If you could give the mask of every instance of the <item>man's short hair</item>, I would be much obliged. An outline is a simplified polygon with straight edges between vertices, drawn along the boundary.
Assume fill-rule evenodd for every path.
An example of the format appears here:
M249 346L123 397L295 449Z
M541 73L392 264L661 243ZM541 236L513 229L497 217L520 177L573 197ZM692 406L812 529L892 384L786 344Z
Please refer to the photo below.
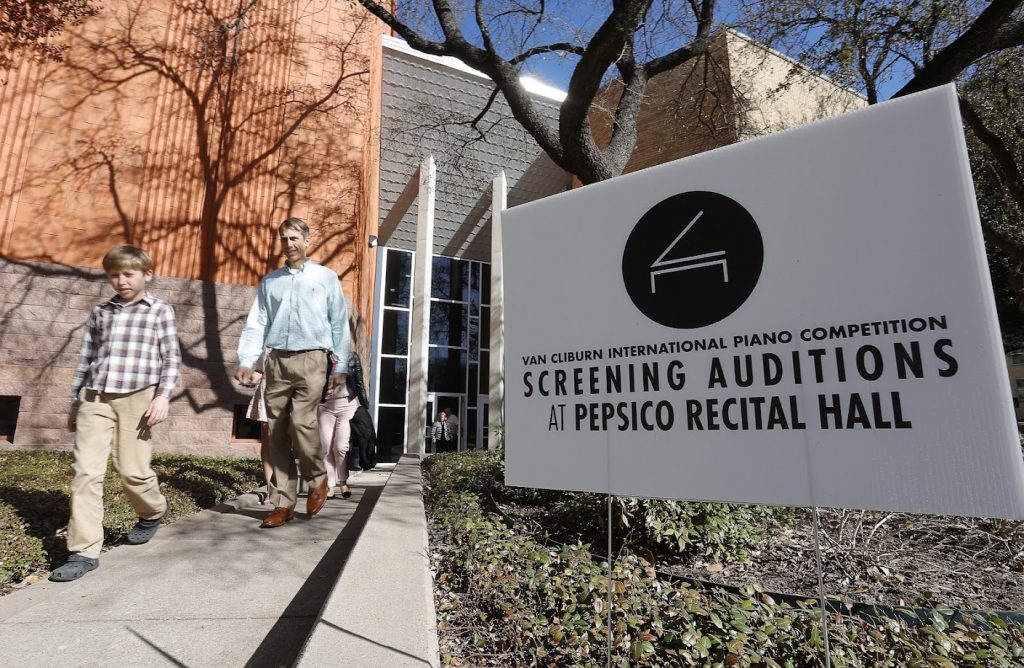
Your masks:
M102 259L102 266L106 272L128 269L139 270L145 272L151 271L153 267L153 261L150 255L142 249L131 245L120 245L109 250Z
M290 229L297 230L302 234L304 239L308 239L310 232L309 228L305 220L297 217L291 217L283 221L279 226L279 234L283 234L285 230Z

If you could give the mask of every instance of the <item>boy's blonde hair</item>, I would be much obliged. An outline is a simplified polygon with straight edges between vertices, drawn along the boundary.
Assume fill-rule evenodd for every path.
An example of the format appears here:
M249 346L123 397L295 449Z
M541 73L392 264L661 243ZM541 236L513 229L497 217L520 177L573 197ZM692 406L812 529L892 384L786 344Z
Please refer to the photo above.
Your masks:
M133 269L145 272L151 271L153 267L153 261L150 255L142 249L131 245L122 245L113 248L106 253L102 262L104 270L108 273L116 270Z
M303 236L304 239L308 239L310 234L310 230L305 220L297 217L291 217L283 221L279 226L279 234L283 233L286 229L293 229L300 232Z

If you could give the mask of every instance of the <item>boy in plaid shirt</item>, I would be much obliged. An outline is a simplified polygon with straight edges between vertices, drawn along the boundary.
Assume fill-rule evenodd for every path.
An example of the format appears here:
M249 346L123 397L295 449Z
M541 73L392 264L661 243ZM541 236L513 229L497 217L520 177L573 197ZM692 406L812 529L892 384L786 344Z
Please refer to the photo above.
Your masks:
M145 544L156 532L168 507L151 466L151 427L167 419L170 396L179 377L181 360L173 307L145 291L153 276L151 257L140 248L124 245L110 250L103 258L103 267L117 295L94 307L86 326L78 367L72 389L74 400L69 418L69 429L77 432L74 450L74 476L71 486L71 516L68 528L68 548L71 554L67 562L51 574L50 580L62 582L75 580L97 567L103 540L103 481L112 448L114 466L122 480L126 494L140 518L127 537L128 544Z

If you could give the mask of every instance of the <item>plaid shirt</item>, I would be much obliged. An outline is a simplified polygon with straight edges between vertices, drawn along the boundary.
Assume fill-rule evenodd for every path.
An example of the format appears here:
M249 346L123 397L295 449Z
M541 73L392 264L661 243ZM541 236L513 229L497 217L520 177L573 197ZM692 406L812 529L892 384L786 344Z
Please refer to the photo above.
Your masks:
M79 362L72 388L75 400L83 387L110 393L129 393L154 385L158 386L156 395L169 398L179 378L181 361L173 306L147 293L142 299L127 305L117 296L93 308L86 326Z

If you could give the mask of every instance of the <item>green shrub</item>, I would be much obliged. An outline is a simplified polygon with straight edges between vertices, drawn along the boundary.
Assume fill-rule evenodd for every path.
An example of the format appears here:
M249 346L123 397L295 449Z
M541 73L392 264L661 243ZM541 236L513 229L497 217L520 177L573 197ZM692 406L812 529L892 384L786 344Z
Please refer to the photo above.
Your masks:
M475 489L487 488L470 471L494 471L493 461L481 466L448 456L425 465L431 489L429 511L442 638L442 662L452 665L506 666L510 665L603 666L607 661L608 565L594 559L584 544L544 545L529 534L508 526L496 515L485 511L477 492L445 487L445 483L465 483ZM651 565L639 557L627 555L615 559L612 580L612 663L617 666L773 666L798 667L820 665L824 643L815 601L795 607L777 603L751 585L737 595L715 587L704 590L660 579ZM1024 666L1024 629L992 618L987 630L948 624L938 612L930 624L913 627L897 620L874 623L848 617L830 617L829 626L833 666L905 667ZM466 642L454 643L444 629L450 629Z
M641 534L638 539L685 554L694 552L716 560L745 561L754 547L763 540L770 529L791 521L791 514L789 510L759 505L704 503L657 499L621 498L619 502L621 507L620 522L626 526L633 525Z
M27 532L29 528L11 505L0 503L0 575L0 583L17 582L38 569L39 565L47 561L42 539Z
M744 561L769 530L791 521L792 512L786 509L749 505L687 502L670 500L615 497L613 509L616 534L627 539L627 546L669 550L683 554L698 554L719 560ZM470 451L429 458L424 463L424 482L428 497L467 491L483 497L491 496L521 505L539 505L552 521L576 531L576 539L586 543L603 544L607 529L607 496L597 494L504 487L504 454L499 451Z
M424 460L422 467L424 490L428 496L446 494L453 491L467 491L477 494L486 494L488 490L497 490L500 494L504 489L504 462L503 453L491 450L473 451L435 455Z

